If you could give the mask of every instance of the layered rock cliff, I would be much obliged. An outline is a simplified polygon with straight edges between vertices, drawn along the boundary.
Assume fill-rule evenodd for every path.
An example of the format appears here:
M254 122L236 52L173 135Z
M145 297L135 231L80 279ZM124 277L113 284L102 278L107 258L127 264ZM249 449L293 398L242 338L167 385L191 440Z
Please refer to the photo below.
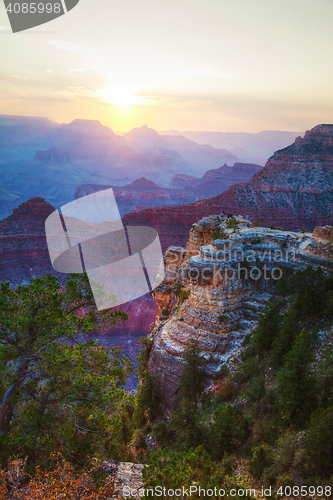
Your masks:
M186 250L180 247L172 247L164 254L167 270L165 281L152 293L158 305L156 319L151 334L153 344L148 365L160 385L167 410L174 407L183 367L184 348L188 339L196 339L206 362L207 385L212 384L224 363L235 362L243 339L256 324L259 315L263 310L268 299L277 292L277 284L280 279L299 269L304 269L309 265L316 267L320 266L327 271L333 267L332 227L316 228L313 234L254 227L249 221L241 217L229 218L223 214L204 218L192 226Z
M276 152L267 162L264 168L254 175L248 182L234 185L218 196L181 207L162 209L151 209L135 214L127 214L124 220L129 225L151 225L156 228L160 235L164 249L171 245L186 245L191 226L196 220L214 213L219 213L223 210L227 213L247 215L253 221L262 217L261 225L275 226L298 231L304 227L310 231L317 225L331 224L333 219L333 125L318 125L301 137L297 138L294 144Z
M54 210L53 206L39 196L21 204L18 208L13 210L13 214L0 222L0 282L10 281L14 285L29 282L32 277L41 277L48 273L55 275L61 282L67 275L55 271L50 262L45 233L45 220ZM116 345L123 348L125 353L134 361L139 347L137 342L139 337L149 332L149 326L155 318L156 303L149 294L121 306L121 309L129 314L129 318L125 323L117 325L115 329L111 329L102 337L98 332L94 333L95 338L100 338L101 345Z
M17 284L32 277L36 273L41 275L52 270L46 243L45 232L45 220L54 210L53 206L39 197L35 197L13 209L13 214L0 222L0 281L8 281Z
M155 207L176 206L192 202L198 198L192 191L181 189L171 189L159 187L153 182L142 177L129 184L123 186L86 184L77 186L74 196L74 200L82 197L105 189L112 188L116 199L119 211L122 216L131 211L135 212L150 207Z
M212 197L223 192L234 183L247 181L257 172L262 168L260 165L235 163L233 167L225 165L217 169L208 170L201 178L180 174L176 174L172 179L170 183L170 188L163 188L157 185L153 182L142 177L129 184L120 187L113 185L86 184L77 186L74 196L74 200L104 189L113 188L119 210L122 216L130 212L136 212L146 208L157 207L165 207L182 205L206 198Z

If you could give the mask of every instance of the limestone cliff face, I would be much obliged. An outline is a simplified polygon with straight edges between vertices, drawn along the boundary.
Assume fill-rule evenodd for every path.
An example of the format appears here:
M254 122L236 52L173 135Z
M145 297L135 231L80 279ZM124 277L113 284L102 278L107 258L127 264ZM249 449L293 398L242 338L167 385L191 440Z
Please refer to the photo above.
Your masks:
M277 151L267 162L265 166L247 182L233 185L220 195L188 205L163 209L156 208L143 211L138 214L128 214L124 219L129 225L142 224L152 225L159 233L164 249L172 245L186 246L191 225L199 219L214 213L219 213L223 210L228 213L247 215L253 222L258 218L263 218L262 225L272 225L295 231L304 228L311 230L318 225L333 224L333 125L318 125L306 133L303 138L299 137L293 144L282 150Z
M156 377L161 387L167 409L173 409L183 367L184 346L191 337L197 340L202 353L207 362L206 371L208 385L215 379L222 365L237 357L242 339L256 324L259 315L264 309L266 301L276 292L278 280L297 269L304 269L308 265L319 266L328 271L333 265L332 227L318 228L312 233L299 233L261 228L254 228L248 220L241 217L231 218L222 215L206 217L192 226L186 250L180 247L172 247L165 253L165 262L167 269L165 281L152 293L158 305L155 323L151 333L153 345L149 361L149 369ZM179 282L187 294L183 294L183 304L176 295L173 286Z

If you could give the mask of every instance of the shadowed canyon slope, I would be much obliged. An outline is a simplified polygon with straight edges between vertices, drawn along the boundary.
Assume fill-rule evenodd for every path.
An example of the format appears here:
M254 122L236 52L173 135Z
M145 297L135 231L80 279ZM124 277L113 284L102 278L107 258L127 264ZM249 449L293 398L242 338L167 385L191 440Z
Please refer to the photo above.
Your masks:
M198 219L211 214L225 212L247 216L254 222L258 218L263 218L261 225L275 225L284 229L299 230L304 226L310 231L317 225L331 224L333 218L333 125L318 125L301 137L297 138L293 144L275 153L267 162L264 168L254 175L248 182L234 185L219 196L180 207L162 209L156 208L143 211L136 214L127 214L124 218L124 222L129 225L151 225L159 232L163 248L166 249L171 245L185 246L191 226Z

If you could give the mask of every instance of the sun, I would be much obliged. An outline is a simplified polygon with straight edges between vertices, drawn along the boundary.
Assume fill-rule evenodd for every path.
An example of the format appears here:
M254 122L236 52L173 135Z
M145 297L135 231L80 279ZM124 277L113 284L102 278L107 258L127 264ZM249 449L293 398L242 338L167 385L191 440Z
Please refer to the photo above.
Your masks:
M134 94L137 90L132 87L120 86L118 87L109 87L108 89L100 90L99 93L103 99L110 103L115 104L119 106L127 106L143 104L144 99L141 97Z

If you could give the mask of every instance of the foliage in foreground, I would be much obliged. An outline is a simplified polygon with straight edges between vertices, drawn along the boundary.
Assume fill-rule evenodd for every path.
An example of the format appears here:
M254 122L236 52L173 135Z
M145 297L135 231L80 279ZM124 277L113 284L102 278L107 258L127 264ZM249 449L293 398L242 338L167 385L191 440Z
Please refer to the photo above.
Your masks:
M98 316L94 311L86 282L72 276L63 290L52 277L32 281L31 287L21 287L14 292L4 284L1 291L0 320L1 419L0 455L5 465L10 455L27 456L27 471L33 476L23 478L19 488L45 488L45 498L56 494L48 489L56 467L50 468L46 459L51 450L59 450L75 466L82 465L89 455L118 459L126 456L126 448L134 431L131 443L140 448L136 459L148 463L144 473L145 487L163 486L171 489L196 485L206 489L215 487L240 490L251 487L239 481L233 474L233 465L241 460L246 460L251 476L261 485L333 485L333 358L332 337L328 334L333 315L333 274L326 276L322 271L309 268L280 283L279 295L268 302L256 328L245 340L240 362L232 371L225 365L215 383L219 388L215 394L204 392L205 362L195 341L189 342L185 351L184 371L179 389L178 407L167 419L163 415L162 398L156 381L147 368L151 341L146 339L146 350L141 352L140 385L135 402L124 393L122 386L130 368L118 352L101 349L93 342L79 344L74 341L79 333L91 331L95 324L109 325L123 319L122 313ZM81 489L73 490L78 498L95 498L96 493L88 476L78 475L66 464L65 469L76 478ZM6 471L1 473L0 487L13 490ZM157 442L159 449L151 451L147 445L147 435ZM46 466L34 473L29 464ZM63 493L60 488L56 493L60 499ZM75 487L68 481L68 488Z
M153 484L158 474L167 475L163 480L176 487L177 470L183 471L181 464L161 468L159 473L156 459L172 465L179 454L193 452L199 446L209 455L208 462L214 463L216 468L235 455L238 460L247 460L251 476L260 484L273 485L333 485L333 353L331 329L333 314L333 273L326 275L321 270L308 267L305 271L296 273L287 280L281 281L279 289L280 295L271 299L260 317L257 328L245 340L241 361L232 374L226 365L216 383L220 387L215 395L202 391L202 381L204 364L194 342L188 344L184 374L181 381L179 407L167 418L159 417L153 422L153 434L159 445L165 449L158 455L150 454L149 466L146 472L146 485Z
M107 497L103 494L108 490L108 486L97 488L94 482L91 472L85 471L80 473L76 473L73 467L62 457L60 453L55 454L51 454L48 463L48 470L43 470L37 466L33 477L26 473L26 460L18 459L10 461L8 470L4 471L0 471L0 498L4 500L6 499L29 500L63 500L67 499L78 500L101 500Z
M108 453L109 449L117 447L127 396L122 388L130 371L131 367L117 349L106 350L92 341L77 343L77 335L90 332L97 326L101 328L112 327L117 322L126 320L128 315L120 311L97 313L87 275L71 276L64 287L60 287L55 277L48 275L41 279L33 279L29 286L20 286L13 291L7 283L1 283L0 306L0 458L4 465L10 456L28 457L28 465L42 463L56 449L74 463L83 463L91 453Z

